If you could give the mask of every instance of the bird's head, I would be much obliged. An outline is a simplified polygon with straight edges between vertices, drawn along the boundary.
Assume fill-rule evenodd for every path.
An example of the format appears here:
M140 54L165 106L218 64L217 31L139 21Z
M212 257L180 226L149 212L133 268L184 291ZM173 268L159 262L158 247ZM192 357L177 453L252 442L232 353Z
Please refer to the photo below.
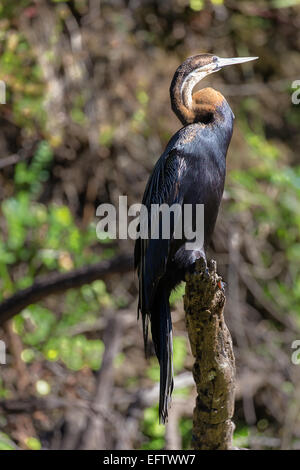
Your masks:
M174 111L183 122L192 122L194 118L195 104L193 101L192 91L196 84L207 76L222 69L224 67L231 65L239 64L258 59L258 57L221 58L215 55L206 53L204 54L199 54L188 58L177 68L172 81L170 90L172 106Z
M210 74L218 71L227 66L239 64L258 59L258 57L247 57L225 58L221 58L215 55L204 53L206 54L201 54L190 57L183 62L178 68L176 72L181 75L187 80L193 79L193 81L197 82L201 80L206 76Z

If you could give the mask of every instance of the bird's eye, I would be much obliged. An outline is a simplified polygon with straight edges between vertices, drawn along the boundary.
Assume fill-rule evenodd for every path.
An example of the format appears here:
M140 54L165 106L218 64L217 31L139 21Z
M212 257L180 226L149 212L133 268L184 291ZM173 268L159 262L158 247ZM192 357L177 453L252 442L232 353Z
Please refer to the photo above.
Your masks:
M218 58L217 56L213 56L212 60L213 62L217 62Z

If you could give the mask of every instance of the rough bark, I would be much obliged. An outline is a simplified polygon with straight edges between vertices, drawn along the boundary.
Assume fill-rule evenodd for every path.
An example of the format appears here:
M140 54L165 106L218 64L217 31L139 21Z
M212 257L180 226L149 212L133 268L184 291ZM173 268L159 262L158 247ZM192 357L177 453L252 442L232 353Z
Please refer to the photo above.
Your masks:
M225 296L220 277L216 274L216 263L212 260L207 270L202 261L197 261L195 272L186 276L186 289L184 301L186 316L186 321L192 352L195 359L193 374L197 389L197 397L193 417L193 428L192 447L197 450L228 450L232 448L232 437L234 426L232 419L234 411L235 381L235 363L231 337L224 320L223 312L225 303Z

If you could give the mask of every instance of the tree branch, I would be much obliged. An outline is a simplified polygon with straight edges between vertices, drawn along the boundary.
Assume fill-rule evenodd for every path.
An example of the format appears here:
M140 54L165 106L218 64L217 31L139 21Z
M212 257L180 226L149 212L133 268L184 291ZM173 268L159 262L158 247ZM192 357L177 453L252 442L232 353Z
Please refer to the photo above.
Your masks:
M55 273L36 280L33 285L25 289L19 291L5 300L0 305L0 326L29 305L37 302L50 295L63 292L71 288L75 288L92 282L98 279L103 279L112 274L117 273L122 273L127 272L133 269L132 255L121 255L110 260L106 260L65 273Z
M93 405L101 404L102 409L106 410L110 410L110 405L113 396L114 378L115 371L114 366L114 361L120 349L121 345L124 322L121 315L115 314L115 316L109 319L107 327L105 331L103 340L105 345L105 349L102 364L98 374L94 399L93 400ZM109 442L108 436L105 436L105 431L103 421L100 415L96 413L88 417L82 440L81 449L97 450L109 448L105 444Z
M193 433L192 444L194 449L201 450L227 450L232 448L232 436L235 424L231 421L234 410L235 380L235 364L231 337L224 320L223 312L225 301L225 296L220 284L221 280L216 273L216 262L212 261L207 271L204 266L199 260L196 264L195 273L186 275L186 291L184 300L187 328L191 345L192 353L195 359L193 374L197 389L197 398L193 418Z
M28 159L32 156L35 150L36 146L36 141L31 144L26 146L26 148L22 149L17 153L9 156L8 157L0 158L0 171L8 166L14 165L20 162L21 161Z

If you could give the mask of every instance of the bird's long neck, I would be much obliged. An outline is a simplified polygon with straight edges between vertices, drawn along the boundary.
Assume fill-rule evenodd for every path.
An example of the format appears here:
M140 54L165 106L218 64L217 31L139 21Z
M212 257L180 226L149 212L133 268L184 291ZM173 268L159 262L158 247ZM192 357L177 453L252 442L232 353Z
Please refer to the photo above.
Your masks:
M202 122L206 124L212 122L224 98L220 93L210 88L206 88L199 91L193 95L193 89L198 82L206 75L204 72L202 77L201 74L192 72L186 75L184 73L176 72L171 84L170 91L171 103L173 111L184 125L196 122Z

